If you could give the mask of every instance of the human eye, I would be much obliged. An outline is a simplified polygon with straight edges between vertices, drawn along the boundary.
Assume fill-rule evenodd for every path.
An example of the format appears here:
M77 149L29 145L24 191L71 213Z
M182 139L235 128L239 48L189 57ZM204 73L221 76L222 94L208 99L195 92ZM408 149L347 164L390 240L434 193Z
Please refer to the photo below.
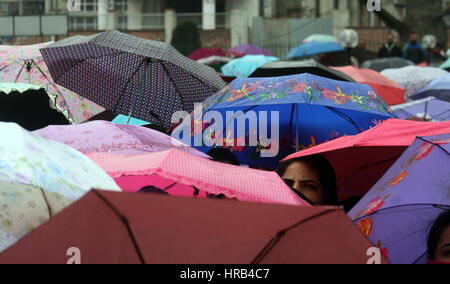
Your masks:
M289 187L293 187L295 183L293 180L289 179L283 179L283 180Z

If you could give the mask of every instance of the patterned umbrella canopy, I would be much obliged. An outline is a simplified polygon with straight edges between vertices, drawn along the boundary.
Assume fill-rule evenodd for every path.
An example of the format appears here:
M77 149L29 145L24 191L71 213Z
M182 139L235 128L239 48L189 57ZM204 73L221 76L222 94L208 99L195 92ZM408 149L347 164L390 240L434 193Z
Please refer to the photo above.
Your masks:
M241 164L276 169L280 160L298 149L304 149L346 135L357 134L372 127L388 118L392 117L392 111L371 87L367 85L333 80L305 73L297 75L267 78L239 78L215 95L209 98L198 108L191 115L191 123L185 123L175 129L174 136L204 152L208 151L213 147L221 147L228 148L235 153Z
M87 157L70 147L62 144L44 139L25 130L16 124L0 122L0 131L1 135L0 143L0 250L4 249L37 227L73 201L81 197L92 188L120 191L119 187L107 174Z
M155 130L136 125L120 125L105 121L94 121L79 125L59 126L50 126L34 132L36 134L47 139L59 142L68 145L85 154L94 153L107 153L140 154L161 151L165 151L173 148L177 148L188 153L209 159L209 157L201 152L192 148L169 136Z
M56 82L92 100L117 114L131 115L136 118L166 127L170 126L172 113L181 110L192 111L196 102L200 102L226 85L212 68L198 63L183 56L171 46L165 43L138 38L115 31L107 31L102 33L90 36L76 36L57 42L41 51L52 75Z
M438 78L448 75L448 72L439 68L431 67L426 67L408 66L403 68L391 69L382 70L381 75L382 75L397 83L406 89L406 97L410 97L417 91L429 83Z
M371 241L375 245L382 249L383 254L394 264L427 263L427 241L428 233L435 220L443 211L450 210L449 188L450 180L450 170L448 166L450 157L450 134L423 138L418 138L404 153L390 169L353 209L348 215Z
M5 83L27 83L45 87L53 105L52 107L63 113L70 122L75 123L80 123L104 111L103 108L88 100L54 83L46 65L39 50L51 44L51 42L36 45L24 46L0 46L0 82Z

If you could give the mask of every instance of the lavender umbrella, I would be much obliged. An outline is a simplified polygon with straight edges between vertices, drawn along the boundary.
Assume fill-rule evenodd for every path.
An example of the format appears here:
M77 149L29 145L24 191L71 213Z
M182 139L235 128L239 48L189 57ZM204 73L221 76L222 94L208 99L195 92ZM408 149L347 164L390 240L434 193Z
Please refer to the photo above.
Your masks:
M357 224L360 229L372 242L376 246L380 248L383 254L392 264L400 264L427 263L427 239L429 231L435 220L443 211L450 209L450 169L448 165L450 161L450 134L423 138L417 138L414 142L380 180L348 214L351 219Z
M135 125L120 125L105 121L95 121L78 125L60 126L51 126L35 131L34 133L44 138L62 143L68 145L85 154L94 153L139 154L169 150L173 148L177 148L190 154L205 158L210 158L201 152L194 149L171 137L158 131Z
M195 103L199 103L225 86L219 75L211 68L196 62L183 56L171 46L165 43L138 38L115 31L108 31L90 36L75 36L57 42L41 50L44 59L55 82L84 96L116 114L124 114L165 127L170 126L172 114L179 110L192 111Z
M418 118L433 121L450 121L450 102L445 101L437 99L433 97L429 97L424 99L409 102L404 104L393 106L391 108L397 118L404 119Z

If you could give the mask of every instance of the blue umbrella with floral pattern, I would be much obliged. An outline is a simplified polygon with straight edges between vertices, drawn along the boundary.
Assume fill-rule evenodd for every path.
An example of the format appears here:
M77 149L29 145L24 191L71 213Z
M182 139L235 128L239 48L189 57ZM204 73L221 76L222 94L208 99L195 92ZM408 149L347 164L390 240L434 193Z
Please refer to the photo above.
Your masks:
M226 147L235 153L242 164L267 168L277 168L278 161L297 150L304 149L346 135L357 134L372 127L388 118L392 117L392 112L389 107L369 85L337 81L305 73L291 76L264 78L237 79L214 96L207 100L191 114L193 123L182 123L173 133L178 138L205 152L214 147Z

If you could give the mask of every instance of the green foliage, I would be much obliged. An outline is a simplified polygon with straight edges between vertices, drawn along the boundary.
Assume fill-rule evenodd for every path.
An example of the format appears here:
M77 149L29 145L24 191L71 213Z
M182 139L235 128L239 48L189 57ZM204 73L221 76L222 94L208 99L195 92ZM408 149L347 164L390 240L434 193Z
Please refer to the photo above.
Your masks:
M171 41L172 46L176 48L179 52L186 56L188 56L193 53L196 49L201 48L201 44L200 35L196 24L192 22L183 22L176 27L173 33L172 42Z

